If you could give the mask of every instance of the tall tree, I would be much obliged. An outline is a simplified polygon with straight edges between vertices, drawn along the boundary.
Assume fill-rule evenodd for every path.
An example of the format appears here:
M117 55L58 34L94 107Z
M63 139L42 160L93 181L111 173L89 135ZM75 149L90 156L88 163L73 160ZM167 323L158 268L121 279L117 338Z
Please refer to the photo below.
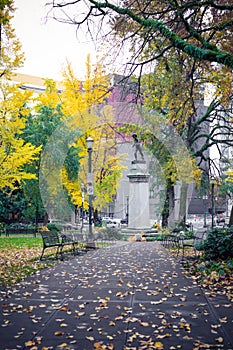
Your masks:
M20 188L27 179L35 179L35 174L25 169L25 165L31 164L38 156L40 148L33 145L22 138L22 134L26 124L26 119L28 115L28 111L25 105L31 100L32 92L19 90L19 86L13 84L12 80L14 76L14 70L20 67L24 61L24 56L21 50L21 45L19 41L16 37L15 32L11 25L11 21L14 10L13 1L9 0L2 0L0 6L0 96L0 180L1 202L10 204L6 207L2 206L1 215L5 220L9 220L9 213L13 215L18 215L19 208L17 208L16 204L21 196L21 192Z
M224 154L224 150L221 146L229 147L233 146L232 132L231 111L232 96L231 91L231 74L226 69L213 71L209 70L203 62L198 63L194 60L189 58L185 55L171 51L158 61L155 71L151 74L142 77L143 86L147 87L144 93L145 98L144 103L150 110L159 112L166 120L165 124L167 123L174 128L179 136L183 139L187 147L200 168L203 172L203 185L207 183L210 168L217 170L216 164L209 150L216 146L216 152L220 159ZM212 86L211 97L211 102L208 107L204 105L204 93L207 81ZM180 202L186 203L185 191L182 188L183 200L181 197ZM151 117L149 123L153 126L156 122ZM154 148L154 154L158 154L158 149ZM185 211L180 213L180 217L184 217Z
M109 93L110 82L100 63L92 68L89 54L86 63L86 76L84 82L78 81L69 65L64 73L64 83L65 89L61 95L62 103L62 111L67 118L72 117L72 122L74 126L79 128L82 135L77 141L77 146L81 149L80 156L80 168L79 179L77 183L67 184L68 190L74 203L81 206L82 202L81 189L81 184L87 185L88 161L86 145L86 138L91 136L94 140L94 146L92 154L92 159L95 189L95 194L93 202L94 207L99 210L104 207L107 203L112 201L121 175L122 166L120 164L122 155L116 154L116 141L113 126L114 122L113 117L113 111L109 106L105 106L105 101Z
M87 25L88 30L93 32L97 27L92 26L96 18L102 18L99 24L108 22L111 28L109 32L109 43L114 36L113 42L117 52L119 52L120 46L128 48L132 51L127 65L132 69L126 74L130 74L138 69L139 75L139 86L145 84L148 88L145 94L147 106L167 117L167 122L172 124L181 137L185 140L188 148L203 169L203 163L212 161L207 152L214 144L221 158L221 144L232 146L232 127L231 120L232 91L231 87L233 63L232 46L232 22L233 4L231 0L224 4L213 1L205 1L193 2L186 0L180 2L167 0L160 2L126 0L116 4L110 1L101 1L90 0L85 3L86 13L77 10L83 5L82 1L74 2L58 0L49 4L54 10L54 18L79 26ZM200 112L199 100L203 100L203 92L207 86L211 87L212 98L207 109ZM144 66L146 70L151 69L152 74L147 77L147 81L141 79ZM69 11L78 12L74 20L68 15ZM208 130L206 126L212 126Z
M0 16L1 34L0 38L1 42L0 63L0 85L1 97L0 104L1 108L0 117L0 174L0 189L7 187L13 189L17 186L25 179L34 177L34 175L27 173L24 169L25 164L29 163L34 160L40 150L29 143L25 143L21 136L23 130L26 122L25 116L29 113L25 106L33 93L20 91L18 86L13 86L10 80L12 78L14 69L18 68L23 62L24 56L21 52L21 46L15 35L15 33L11 26L12 14L14 10L13 5L13 1L7 0L1 2L0 9Z
M30 163L37 158L40 148L34 146L28 142L26 143L21 136L22 131L25 127L26 121L25 117L29 111L23 106L28 99L29 93L20 91L17 87L4 85L2 86L2 95L5 98L0 101L1 110L0 117L0 128L1 132L0 141L0 189L7 187L11 188L12 190L19 186L19 185L23 180L35 178L34 174L27 172L24 168L25 165Z

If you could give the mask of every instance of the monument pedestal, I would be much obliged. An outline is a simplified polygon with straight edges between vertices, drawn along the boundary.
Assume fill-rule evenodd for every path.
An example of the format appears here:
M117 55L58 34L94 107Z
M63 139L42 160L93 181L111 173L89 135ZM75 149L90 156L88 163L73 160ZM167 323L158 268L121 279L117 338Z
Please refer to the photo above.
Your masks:
M137 232L151 228L150 227L149 202L149 175L147 170L147 166L145 161L132 161L132 167L129 174L127 176L129 179L129 202L128 225L128 230Z

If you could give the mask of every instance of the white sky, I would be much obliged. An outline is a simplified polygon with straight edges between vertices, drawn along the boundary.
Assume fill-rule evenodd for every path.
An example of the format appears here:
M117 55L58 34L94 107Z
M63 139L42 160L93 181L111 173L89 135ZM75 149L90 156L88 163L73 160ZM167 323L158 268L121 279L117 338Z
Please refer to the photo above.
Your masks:
M12 24L16 31L16 34L22 45L22 49L25 54L26 61L23 68L19 69L18 72L31 75L58 80L62 80L62 71L66 64L67 60L70 62L77 77L83 80L85 73L85 63L87 54L91 53L91 61L95 62L95 55L96 51L92 42L88 42L82 32L78 30L78 38L76 34L76 27L57 22L54 19L44 20L49 9L45 7L46 0L15 0L15 6L16 10Z

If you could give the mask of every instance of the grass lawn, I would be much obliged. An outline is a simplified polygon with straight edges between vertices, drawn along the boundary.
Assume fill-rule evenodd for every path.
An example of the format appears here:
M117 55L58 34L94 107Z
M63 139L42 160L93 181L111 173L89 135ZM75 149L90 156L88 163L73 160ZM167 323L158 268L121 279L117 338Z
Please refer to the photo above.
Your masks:
M39 261L42 250L43 243L41 237L36 237L20 236L16 236L4 237L0 237L0 286L2 285L11 284L15 283L37 271L46 267L52 264L54 262L42 261L44 262Z
M38 247L42 248L43 245L41 237L36 237L20 236L12 235L9 237L0 237L0 248L3 249L19 249L27 247L28 248L34 248Z

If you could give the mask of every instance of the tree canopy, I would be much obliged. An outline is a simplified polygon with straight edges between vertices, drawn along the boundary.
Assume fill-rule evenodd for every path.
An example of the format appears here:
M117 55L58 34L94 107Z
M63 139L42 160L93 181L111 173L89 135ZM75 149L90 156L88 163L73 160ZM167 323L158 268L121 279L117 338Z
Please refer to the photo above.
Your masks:
M218 167L209 150L215 148L220 159L223 155L225 147L232 147L232 79L233 57L232 45L233 1L222 2L216 1L172 1L124 0L120 2L91 0L85 1L61 1L57 0L50 3L54 18L62 22L70 23L78 27L86 25L87 31L94 37L98 32L110 46L112 41L117 53L123 47L129 52L126 64L130 69L124 73L130 75L134 72L138 74L139 90L142 95L143 103L152 111L159 112L182 138L200 167L209 175L209 170L219 172ZM171 162L165 162L167 172L174 183L176 179L176 172ZM154 129L154 121L151 117L150 124L150 130ZM207 95L210 100L204 106L203 102ZM166 154L165 160L170 159Z
M110 1L99 2L94 0L84 1L62 1L57 0L49 4L54 10L53 15L57 20L80 26L87 25L88 30L94 36L95 31L99 33L104 33L93 27L96 17L102 29L111 27L108 33L109 41L114 37L114 47L125 46L130 49L131 53L127 66L131 67L130 74L140 66L138 82L140 92L143 96L143 102L149 108L166 116L168 122L172 124L182 138L186 140L187 145L200 164L211 160L207 151L216 144L221 159L222 149L221 145L225 144L229 147L233 146L233 141L230 136L232 132L232 60L233 56L232 47L232 24L233 2L221 3L214 1L189 1L185 0L181 2L167 0L160 2L126 0L116 4ZM201 105L207 94L210 100L207 108L201 110ZM143 74L143 67L147 68L149 63L151 74ZM205 126L211 124L211 129Z
M93 28L93 22L96 23L96 18L106 19L105 24L109 22L114 34L120 32L124 42L128 41L134 44L134 61L138 64L145 64L154 60L158 59L172 48L185 53L189 56L199 60L203 60L223 65L232 69L233 65L232 39L233 17L233 1L222 2L210 0L196 1L184 0L179 2L168 0L151 2L147 0L140 1L134 0L127 0L117 3L109 1L97 1L93 0L83 1L64 1L56 0L47 4L54 9L53 14L54 18L67 23L71 23L79 26L86 23L88 29ZM145 56L140 56L147 46L148 49L152 47L156 48L153 55ZM72 17L70 14L70 8L72 11Z

